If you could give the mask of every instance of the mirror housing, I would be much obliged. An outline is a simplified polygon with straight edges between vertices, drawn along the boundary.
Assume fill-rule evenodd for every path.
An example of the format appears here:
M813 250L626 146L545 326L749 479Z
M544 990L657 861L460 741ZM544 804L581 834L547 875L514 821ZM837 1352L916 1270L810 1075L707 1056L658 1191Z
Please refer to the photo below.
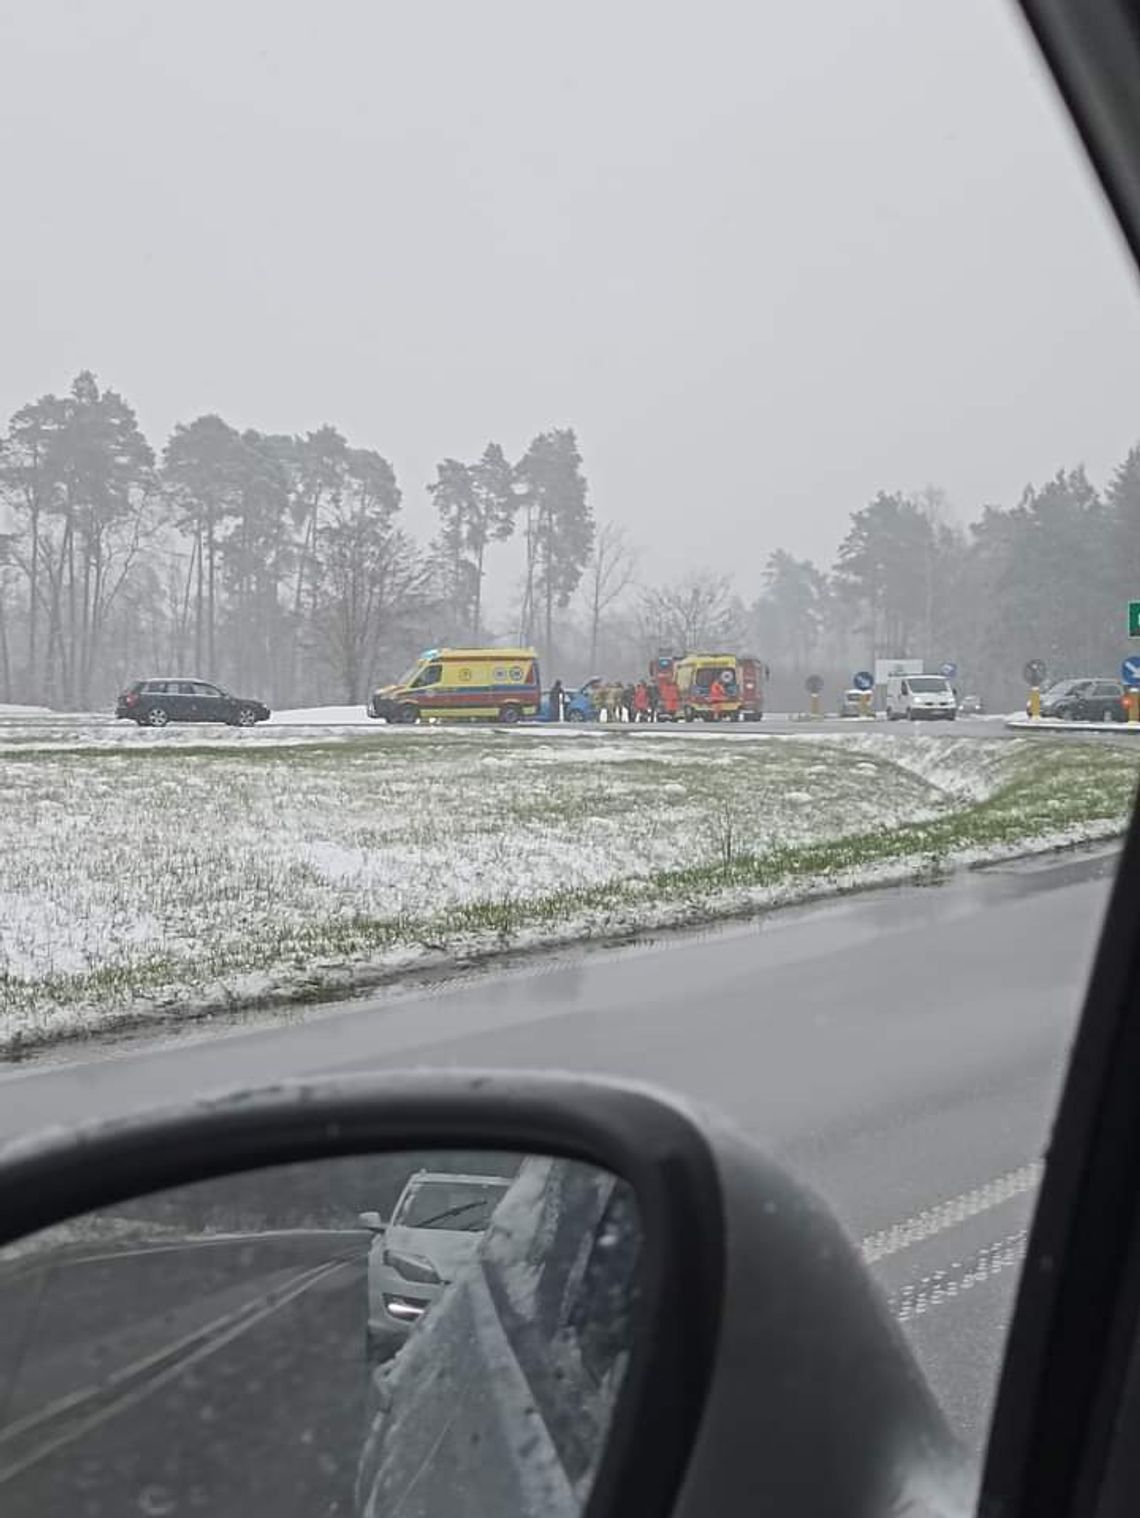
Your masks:
M968 1471L906 1342L852 1244L821 1202L728 1126L646 1088L617 1082L511 1073L400 1073L300 1082L254 1093L244 1092L168 1113L89 1126L72 1134L0 1148L0 1243L148 1192L275 1165L392 1150L494 1150L544 1154L594 1165L625 1180L636 1194L644 1247L632 1351L587 1507L588 1518L637 1512L645 1518L788 1512L797 1517L967 1512L971 1494Z
M360 1226L373 1234L380 1235L386 1232L387 1226L377 1211L368 1210L358 1213L358 1222Z

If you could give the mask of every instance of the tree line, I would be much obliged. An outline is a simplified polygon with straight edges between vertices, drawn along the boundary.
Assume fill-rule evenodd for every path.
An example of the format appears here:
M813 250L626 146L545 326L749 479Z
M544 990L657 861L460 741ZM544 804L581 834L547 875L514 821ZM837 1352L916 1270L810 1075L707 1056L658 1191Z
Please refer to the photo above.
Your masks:
M125 680L145 671L190 671L249 692L264 692L276 704L363 700L372 681L431 642L476 642L506 629L486 625L483 591L489 545L522 535L525 565L515 635L553 647L558 620L581 583L596 537L580 452L572 429L553 429L535 437L521 458L511 462L493 441L474 463L445 458L429 486L441 524L435 540L422 546L401 525L402 494L390 462L375 449L352 446L331 424L301 436L239 430L212 413L175 426L159 455L148 442L128 401L84 371L64 396L45 395L16 411L0 441L0 700L83 708L104 704Z
M1051 679L1084 674L1115 675L1128 651L1126 602L1140 597L1140 446L1133 448L1099 491L1081 466L1060 470L1040 484L1027 485L1014 506L987 505L966 528L951 522L943 494L931 488L917 494L882 492L854 513L829 573L779 550L769 557L754 614L754 635L771 657L801 670L813 662L852 668L878 657L914 656L926 659L929 667L949 660L960 667L960 688L975 690L992 703L1015 704L1024 697L1023 666L1032 659L1044 660Z
M829 567L774 547L750 575L737 563L735 577L695 567L660 586L635 585L612 631L627 650L626 668L642 668L647 654L659 649L749 650L762 656L773 672L769 703L778 710L802 707L806 674L823 674L831 698L877 658L916 657L933 669L947 661L958 665L958 689L978 693L990 706L1016 706L1024 697L1023 665L1043 659L1050 679L1086 674L1117 675L1123 655L1135 651L1127 640L1126 605L1140 596L1140 450L1137 445L1098 490L1079 465L1025 488L1013 506L987 505L968 526L954 522L945 494L932 486L918 492L882 492L850 513L846 532Z
M238 429L212 413L178 425L156 453L126 399L84 371L63 396L45 395L17 410L0 436L0 700L79 708L105 705L127 679L150 672L192 672L284 706L361 701L377 678L394 676L426 645L514 641L538 645L550 673L572 680L594 674L629 677L658 650L738 650L759 653L774 671L774 705L795 703L808 670L839 683L878 657L908 656L959 664L961 684L998 703L1018 700L1024 662L1043 658L1051 674L1114 673L1125 651L1125 602L1140 597L1140 445L1131 451L1100 490L1079 466L1027 487L1013 506L987 505L969 526L956 524L940 491L882 492L855 509L830 567L775 547L750 571L737 563L734 578L696 565L650 585L640 573L641 555L622 524L595 520L576 434L568 427L541 432L515 460L492 440L475 460L443 457L427 487L439 525L431 541L421 544L403 527L402 492L390 462L376 449L352 446L332 424L300 436ZM510 606L490 610L485 589L492 558L509 543L519 575Z

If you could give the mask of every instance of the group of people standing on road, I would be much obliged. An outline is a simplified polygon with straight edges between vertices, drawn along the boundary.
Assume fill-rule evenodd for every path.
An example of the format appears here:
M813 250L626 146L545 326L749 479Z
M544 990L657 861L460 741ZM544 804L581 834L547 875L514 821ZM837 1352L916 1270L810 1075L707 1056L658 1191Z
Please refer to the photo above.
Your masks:
M594 697L598 720L625 722L649 722L657 719L660 700L657 685L644 681L633 684L612 683L599 686Z
M589 690L594 717L601 721L635 723L653 722L676 719L678 705L676 687L668 684L662 690L655 682L642 680L635 683L601 682ZM567 696L561 681L557 679L551 689L550 703L552 720L564 721Z

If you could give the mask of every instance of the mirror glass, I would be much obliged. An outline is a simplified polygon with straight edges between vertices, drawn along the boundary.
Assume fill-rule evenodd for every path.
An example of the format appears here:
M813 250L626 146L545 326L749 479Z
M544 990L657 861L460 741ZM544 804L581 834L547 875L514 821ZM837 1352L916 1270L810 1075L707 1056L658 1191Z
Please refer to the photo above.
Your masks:
M635 1195L625 1183L591 1166L529 1154L423 1152L337 1158L241 1174L134 1199L0 1248L0 1511L8 1518L107 1515L364 1515L371 1517L578 1515L586 1503L632 1346L642 1240Z

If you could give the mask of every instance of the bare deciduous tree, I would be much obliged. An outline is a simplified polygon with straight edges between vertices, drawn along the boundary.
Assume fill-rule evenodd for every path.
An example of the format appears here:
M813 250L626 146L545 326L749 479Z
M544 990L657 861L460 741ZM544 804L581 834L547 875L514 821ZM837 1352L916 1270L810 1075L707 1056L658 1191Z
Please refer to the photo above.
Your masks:
M641 611L642 635L651 646L676 652L728 652L740 646L746 639L746 618L727 577L710 571L695 571L674 583L643 592Z
M600 633L604 617L621 599L634 583L639 553L630 542L624 528L613 522L605 522L598 527L592 551L586 565L585 588L590 630L590 645L589 664L591 669L596 668Z

